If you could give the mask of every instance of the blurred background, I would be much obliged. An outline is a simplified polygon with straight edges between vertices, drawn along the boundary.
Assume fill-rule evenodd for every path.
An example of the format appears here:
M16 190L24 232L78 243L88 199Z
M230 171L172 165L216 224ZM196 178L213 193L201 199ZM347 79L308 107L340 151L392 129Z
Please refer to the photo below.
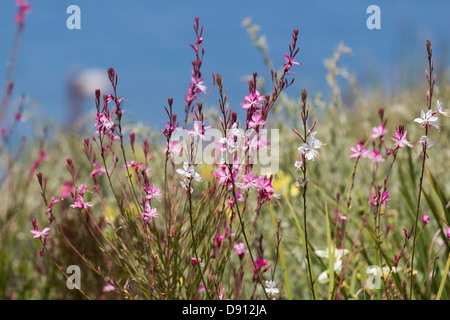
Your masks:
M442 67L448 65L448 41L450 33L447 22L450 14L450 3L446 1L364 1L268 1L163 1L47 0L43 1L30 1L33 7L26 20L25 30L14 78L15 85L13 97L26 93L32 101L39 104L44 114L58 123L66 123L76 115L69 112L70 108L85 112L94 110L94 89L104 84L107 68L114 67L119 76L119 94L129 101L124 108L132 113L131 119L162 128L165 114L162 109L169 97L173 97L177 111L182 112L190 78L191 62L195 54L188 44L195 41L193 27L194 17L198 16L204 28L204 46L206 50L202 71L206 86L212 87L211 73L220 73L228 91L230 104L237 108L248 90L245 77L255 71L267 79L271 75L241 22L246 18L251 18L252 23L260 26L260 34L265 36L275 68L281 67L284 62L283 55L287 52L293 28L299 29L300 51L296 59L303 65L296 69L296 82L288 93L294 95L305 87L310 93L323 92L327 95L326 70L323 63L325 58L331 56L341 41L353 50L353 55L343 57L342 64L352 73L356 74L363 92L380 86L389 94L402 87L415 85L414 81L425 81L422 76L426 61L425 40L432 40L436 63ZM16 9L15 0L0 0L0 78L4 78L8 57L16 26L13 19ZM367 6L377 4L381 10L381 30L369 30L366 26ZM67 7L74 4L81 8L81 30L70 30L66 27ZM209 101L215 103L215 95Z

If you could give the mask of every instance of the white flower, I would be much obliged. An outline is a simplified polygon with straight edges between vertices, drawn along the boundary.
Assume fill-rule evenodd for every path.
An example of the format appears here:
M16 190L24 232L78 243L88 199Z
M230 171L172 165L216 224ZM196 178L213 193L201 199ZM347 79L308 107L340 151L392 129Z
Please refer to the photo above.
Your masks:
M195 172L194 167L193 165L190 165L186 162L184 162L183 167L183 169L177 169L176 172L181 175L182 175L182 179L184 179L186 178L190 180L193 179L196 181L201 181L201 176L197 173Z
M349 249L342 249L338 248L338 249L334 248L334 270L337 274L341 271L342 267L342 260L343 256L349 253ZM327 283L329 280L328 270L326 270L320 274L316 280L320 283ZM326 250L316 250L315 252L317 256L328 259L329 257L329 251L328 249Z
M190 180L187 178L183 178L180 182L181 186L187 191L189 187ZM193 193L193 189L191 186L190 191L190 193Z
M296 169L296 170L300 170L302 168L303 164L303 162L301 161L295 161L294 165Z
M190 182L193 180L197 181L201 181L202 179L200 175L196 172L195 173L194 166L190 165L186 162L184 162L183 167L183 169L177 169L176 172L181 175L182 175L182 178L180 182L181 186L186 190L188 190L189 188ZM191 194L193 192L193 188L191 186L190 190L189 190Z
M265 291L270 295L277 293L279 293L279 291L276 287L276 282L274 281L267 281L266 279L265 283L267 288L265 288Z
M315 131L311 133L307 143L305 143L300 147L298 148L298 152L301 156L302 155L304 154L306 159L309 160L313 160L318 157L319 154L317 150L314 149L318 149L323 145L324 145L322 142L315 138L315 136L317 133L317 131Z
M340 248L336 249L335 247L334 252L334 259L343 258L341 257L349 253L349 250L347 249L342 249ZM326 250L316 250L315 252L317 256L328 259L329 257L329 251L328 249Z
M432 110L428 110L426 115L422 109L420 118L418 118L414 119L414 122L420 123L422 127L429 126L427 125L435 126L439 131L439 126L437 122L438 122L438 118L432 115L433 113L433 111Z
M442 109L442 106L440 101L438 99L437 102L437 112L440 114L444 115L446 117L450 117L447 113L448 112L444 112Z
M424 144L428 148L432 147L435 143L436 142L430 142L427 136L423 135L424 136L421 136L418 143Z
M189 168L189 164L186 162L184 162L183 165L183 169L177 169L176 172L181 175L182 175L182 178L188 177L186 178L191 178L191 176Z
M376 266L369 266L367 269L366 273L369 275L371 275L387 277L392 273L396 273L402 269L399 267L394 267L391 269L387 266L380 268Z
M318 282L324 284L322 283L326 283L329 281L328 270L326 270L319 275L317 279ZM342 259L339 259L334 262L334 270L337 274L338 273L341 271L342 267Z
M235 122L232 126L232 128L230 130L231 135L237 137L242 137L243 135L242 129L241 131L237 126L237 123Z

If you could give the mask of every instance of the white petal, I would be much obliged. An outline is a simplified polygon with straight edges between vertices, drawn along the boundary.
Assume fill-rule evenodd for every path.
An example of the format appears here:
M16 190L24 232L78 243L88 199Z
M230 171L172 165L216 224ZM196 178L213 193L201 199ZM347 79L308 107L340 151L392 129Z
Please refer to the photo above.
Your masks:
M322 272L318 277L317 280L319 283L327 283L329 280L327 271Z

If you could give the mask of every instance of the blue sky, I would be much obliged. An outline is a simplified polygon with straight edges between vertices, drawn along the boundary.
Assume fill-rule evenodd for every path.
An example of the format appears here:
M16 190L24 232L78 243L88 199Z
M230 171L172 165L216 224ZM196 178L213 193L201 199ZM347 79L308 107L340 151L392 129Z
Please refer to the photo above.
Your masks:
M367 1L363 0L345 1L324 0L320 1L233 1L156 1L56 0L30 1L34 7L28 18L15 76L15 96L25 93L40 103L47 116L59 123L66 119L67 103L66 79L73 68L99 68L103 70L113 66L119 75L119 94L130 101L125 108L131 111L133 120L160 127L164 119L163 107L169 97L173 97L177 111L181 112L190 78L191 62L194 56L188 44L194 41L193 22L197 15L204 26L205 54L202 70L206 86L211 86L211 73L221 74L228 93L231 106L237 109L247 91L247 84L241 80L243 76L256 72L267 78L269 74L241 23L248 16L261 27L261 33L267 36L271 57L276 66L282 66L293 28L299 29L300 54L296 57L303 65L297 69L295 85L287 90L290 95L295 95L305 87L310 94L326 90L324 59L330 56L341 41L353 49L353 56L344 58L342 63L358 76L364 89L375 83L401 87L399 70L403 65L421 73L426 63L425 40L432 40L436 61L448 64L445 51L450 34L447 22L450 14L448 1L395 1L391 0ZM16 8L13 0L0 0L0 60L7 61L15 27L13 19ZM366 26L366 9L373 3L381 8L381 30L368 30ZM81 30L70 30L66 28L67 7L74 4L81 8ZM3 62L0 66L0 79L4 78L6 68ZM93 98L84 108L94 108ZM211 104L217 102L212 94Z

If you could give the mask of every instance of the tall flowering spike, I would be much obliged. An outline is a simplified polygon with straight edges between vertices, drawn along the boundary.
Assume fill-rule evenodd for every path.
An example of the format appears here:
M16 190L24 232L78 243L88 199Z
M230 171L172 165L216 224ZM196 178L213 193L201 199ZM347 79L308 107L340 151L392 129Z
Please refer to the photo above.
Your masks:
M203 32L203 26L199 29L199 19L195 18L194 30L196 34L196 40L195 45L191 44L190 45L195 52L195 58L192 62L193 69L191 71L191 82L189 85L188 92L185 96L185 114L186 112L185 125L186 125L190 114L193 110L192 103L196 101L199 94L203 93L204 95L207 91L207 87L203 84L204 80L202 76L200 71L202 63L203 56L205 51L203 47L201 51L200 49L203 42L202 34Z

